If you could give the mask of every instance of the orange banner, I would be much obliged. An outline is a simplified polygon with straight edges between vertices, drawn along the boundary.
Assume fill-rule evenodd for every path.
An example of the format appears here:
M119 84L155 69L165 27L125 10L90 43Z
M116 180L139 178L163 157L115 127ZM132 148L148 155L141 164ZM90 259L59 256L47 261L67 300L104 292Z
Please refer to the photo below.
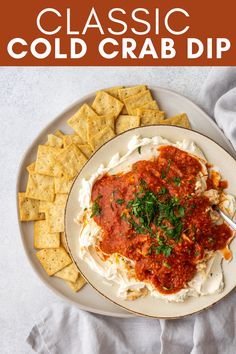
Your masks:
M1 37L0 42L0 65L19 66L137 66L178 65L223 65L232 66L236 64L236 33L234 29L236 4L234 0L217 1L209 0L162 0L158 1L148 0L110 1L80 0L62 0L52 1L39 0L29 1L23 0L19 2L5 1L1 3L0 20Z

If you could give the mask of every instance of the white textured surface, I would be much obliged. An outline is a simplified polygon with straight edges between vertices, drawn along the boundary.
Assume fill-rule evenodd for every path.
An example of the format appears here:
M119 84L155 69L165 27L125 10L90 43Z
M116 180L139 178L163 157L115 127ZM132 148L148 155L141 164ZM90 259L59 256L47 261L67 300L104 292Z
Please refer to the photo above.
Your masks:
M175 90L185 95L197 103L198 94L210 68L204 67L174 68L166 67L148 68L144 67L124 68L109 67L103 68L68 68L64 67L56 68L0 68L0 170L1 181L0 190L0 214L1 222L0 263L0 350L1 354L24 353L32 353L25 343L25 339L34 321L34 316L45 306L59 299L46 288L40 282L29 266L22 248L17 223L15 200L15 188L18 166L22 155L41 129L53 118L79 97L100 88L118 85L129 85L142 83L161 86Z

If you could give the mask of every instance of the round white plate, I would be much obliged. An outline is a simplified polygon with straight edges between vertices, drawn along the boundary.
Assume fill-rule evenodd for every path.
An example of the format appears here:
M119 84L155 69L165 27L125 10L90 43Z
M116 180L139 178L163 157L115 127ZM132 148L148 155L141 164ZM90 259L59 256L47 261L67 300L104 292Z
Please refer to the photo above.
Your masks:
M101 314L120 317L127 317L134 316L117 306L100 295L88 284L79 293L73 293L62 280L51 277L48 277L37 260L33 246L33 223L19 223L20 232L23 246L27 257L32 267L43 283L58 295L82 309ZM172 91L157 87L151 87L153 95L160 105L161 109L165 110L168 116L174 115L181 112L186 112L189 116L193 129L206 134L228 150L232 154L234 154L234 150L229 142L220 130L208 116L198 107L188 99ZM66 133L72 133L72 130L67 126L66 122L69 117L74 114L79 107L85 102L91 103L95 96L94 92L81 98L48 124L45 128L31 144L25 154L20 164L17 182L17 192L21 191L25 191L28 175L25 168L36 158L37 149L38 145L45 142L47 134L59 129Z
M106 167L113 155L119 152L122 157L127 151L127 145L131 138L135 135L148 138L160 135L172 142L181 141L185 139L195 142L203 152L209 162L216 166L218 166L223 173L223 178L229 182L229 193L236 194L236 161L232 158L230 154L213 141L200 133L183 128L171 126L165 126L151 126L138 128L130 130L114 138L105 144L93 155L80 172L72 187L67 203L65 219L65 227L67 240L71 255L80 271L91 285L102 295L123 308L133 312L139 315L163 318L177 318L195 313L208 307L220 300L230 292L236 285L236 279L231 275L235 273L236 265L236 256L230 263L223 262L225 285L224 291L219 294L197 297L192 297L183 302L177 303L169 303L163 300L155 298L150 295L138 299L134 301L128 301L117 297L118 289L117 284L113 283L108 284L104 279L90 268L87 263L78 257L78 249L79 245L78 234L82 225L75 224L74 220L81 210L78 201L78 192L81 186L81 182L83 178L88 179L91 175L97 171L98 167L102 164ZM236 239L231 244L232 251L236 254Z

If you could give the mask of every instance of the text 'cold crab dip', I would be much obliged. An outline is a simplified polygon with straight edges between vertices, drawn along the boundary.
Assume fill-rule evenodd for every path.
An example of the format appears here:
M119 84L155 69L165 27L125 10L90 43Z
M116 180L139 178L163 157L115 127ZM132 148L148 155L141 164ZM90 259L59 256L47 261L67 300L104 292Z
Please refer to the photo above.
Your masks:
M122 157L117 153L106 167L102 166L87 180L83 179L79 195L80 206L83 210L76 221L81 224L78 245L78 254L92 269L103 277L105 282L118 284L118 297L132 300L147 294L170 301L182 301L189 296L198 296L216 293L222 291L224 287L223 275L221 265L223 256L230 261L231 255L228 246L234 235L232 231L213 207L218 206L232 218L236 210L235 197L223 193L228 183L222 180L219 169L209 164L200 150L193 142L184 140L174 144L162 137L146 138L135 136L128 143L128 152Z

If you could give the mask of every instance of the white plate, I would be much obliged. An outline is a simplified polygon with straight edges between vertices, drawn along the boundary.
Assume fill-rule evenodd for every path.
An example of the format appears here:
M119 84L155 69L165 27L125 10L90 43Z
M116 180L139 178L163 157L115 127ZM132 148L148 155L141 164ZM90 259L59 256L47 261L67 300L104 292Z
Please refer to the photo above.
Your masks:
M180 303L169 303L163 300L155 298L150 295L138 299L134 301L128 301L117 297L118 289L118 285L114 283L103 282L104 278L92 270L86 262L78 257L78 234L82 225L75 224L74 220L81 210L78 201L78 192L81 186L81 182L83 178L87 179L97 171L98 167L102 164L106 167L113 155L119 152L122 157L128 150L127 145L131 138L135 135L150 138L159 135L173 142L180 141L186 139L195 142L203 152L209 162L219 167L222 172L222 177L229 182L229 194L236 194L236 161L232 158L230 154L213 141L205 136L197 132L183 128L172 126L162 126L151 126L138 128L130 130L114 138L100 148L91 158L82 169L74 183L70 192L66 208L65 223L65 228L68 245L72 256L80 271L92 286L104 296L120 306L139 315L161 318L177 318L198 312L210 306L218 301L228 294L236 285L236 278L232 276L236 268L236 255L231 262L223 262L223 267L225 283L224 291L218 294L198 297L191 297ZM231 248L234 254L236 254L236 239L231 243Z
M93 312L111 316L124 317L128 317L132 316L131 314L107 300L96 292L90 285L86 285L79 293L74 293L59 279L47 276L35 256L35 251L33 248L33 223L19 223L19 225L23 246L31 265L43 283L57 294L80 308ZM181 112L186 112L189 116L193 129L203 133L209 136L234 155L233 148L221 131L207 115L203 111L190 101L184 97L172 91L156 87L152 88L153 95L159 103L162 109L166 111L168 116L174 115ZM24 191L26 187L27 177L27 173L25 169L28 164L35 160L38 145L45 142L47 134L51 133L59 128L66 133L72 133L71 129L66 125L66 121L71 115L75 113L79 106L86 102L92 102L95 96L95 92L80 99L50 123L38 136L33 142L26 152L20 166L17 182L17 191Z

